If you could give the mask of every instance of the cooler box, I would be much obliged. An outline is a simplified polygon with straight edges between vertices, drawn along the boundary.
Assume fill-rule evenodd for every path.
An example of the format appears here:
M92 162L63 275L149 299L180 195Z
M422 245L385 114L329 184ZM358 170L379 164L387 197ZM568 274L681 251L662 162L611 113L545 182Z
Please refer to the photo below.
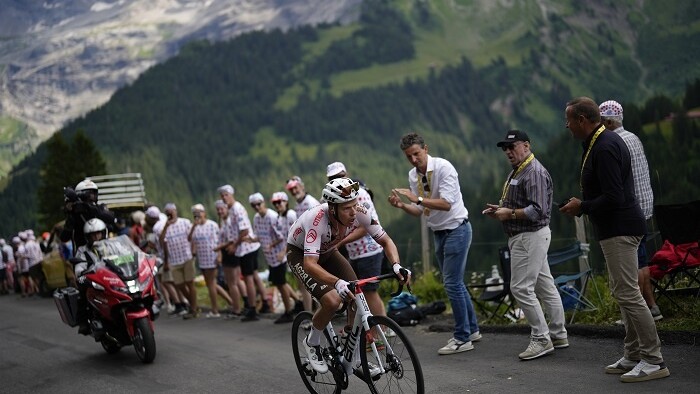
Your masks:
M79 292L78 290L72 287L64 287L56 290L53 295L56 306L63 322L71 327L74 327L78 324L77 319L77 315Z

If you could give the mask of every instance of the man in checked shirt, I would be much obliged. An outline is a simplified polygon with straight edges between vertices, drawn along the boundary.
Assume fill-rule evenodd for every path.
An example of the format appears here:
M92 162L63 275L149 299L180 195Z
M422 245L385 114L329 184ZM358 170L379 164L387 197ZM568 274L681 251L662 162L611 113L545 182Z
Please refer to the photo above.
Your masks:
M552 180L547 170L534 156L530 149L530 140L525 132L517 130L509 130L504 139L496 144L502 149L512 168L503 188L501 199L498 204L488 204L482 213L502 222L503 228L508 237L511 260L511 291L521 308L531 328L531 340L525 351L519 354L520 360L528 360L537 358L552 352L556 348L565 348L569 346L565 326L565 318L562 302L548 265L547 254L551 239L550 223L553 191ZM544 304L551 321L548 326L540 301Z

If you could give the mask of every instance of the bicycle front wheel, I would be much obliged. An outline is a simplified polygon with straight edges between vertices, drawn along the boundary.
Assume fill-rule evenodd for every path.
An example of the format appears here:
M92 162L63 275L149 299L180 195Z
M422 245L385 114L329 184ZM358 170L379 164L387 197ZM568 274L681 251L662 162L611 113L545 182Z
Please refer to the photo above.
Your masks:
M422 369L416 353L411 343L397 323L385 316L373 316L369 318L370 336L364 331L360 338L360 358L364 376L371 376L371 379L365 379L372 394L383 393L414 393L423 394L425 390ZM376 346L379 357L378 359L367 344L373 340ZM377 373L377 368L381 365L384 369L384 373ZM378 330L382 331L384 335L380 334Z
M321 374L315 371L310 364L303 343L308 335L312 317L313 315L309 312L301 312L296 317L292 326L292 347L296 365L303 381L310 393L315 394L339 394L341 391L341 384L336 379L331 368L327 373ZM332 362L328 348L330 345L330 341L325 334L321 340L321 347L324 358L329 365Z

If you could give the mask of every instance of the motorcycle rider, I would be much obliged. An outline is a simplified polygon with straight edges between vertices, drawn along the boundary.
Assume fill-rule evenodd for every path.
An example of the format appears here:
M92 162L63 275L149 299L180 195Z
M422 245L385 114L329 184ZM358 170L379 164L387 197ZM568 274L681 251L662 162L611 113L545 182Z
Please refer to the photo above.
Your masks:
M84 273L90 265L94 264L99 258L100 254L95 247L96 242L107 238L107 226L103 221L97 218L92 218L86 222L82 229L82 231L85 236L85 244L79 247L76 253L76 259L80 261L75 264L74 271L79 292L77 318L79 326L79 333L85 335L89 334L90 330L88 322L88 315L86 295L87 286Z
M62 242L73 241L73 251L86 244L87 240L83 232L83 228L87 221L93 218L99 218L104 224L113 229L115 225L115 215L103 204L97 204L98 198L98 188L96 184L89 179L85 179L76 185L75 189L65 188L65 200L64 211L67 217L62 232L61 230L60 238Z

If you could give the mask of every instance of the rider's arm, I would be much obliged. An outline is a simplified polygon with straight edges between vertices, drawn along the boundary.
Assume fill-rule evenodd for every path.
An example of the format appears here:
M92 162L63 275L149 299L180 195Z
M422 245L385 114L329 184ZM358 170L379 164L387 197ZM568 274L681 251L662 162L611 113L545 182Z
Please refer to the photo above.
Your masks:
M354 230L347 236L342 240L339 242L337 246L340 247L348 244L358 240L364 237L367 233L366 229L362 228L364 227L359 227Z

